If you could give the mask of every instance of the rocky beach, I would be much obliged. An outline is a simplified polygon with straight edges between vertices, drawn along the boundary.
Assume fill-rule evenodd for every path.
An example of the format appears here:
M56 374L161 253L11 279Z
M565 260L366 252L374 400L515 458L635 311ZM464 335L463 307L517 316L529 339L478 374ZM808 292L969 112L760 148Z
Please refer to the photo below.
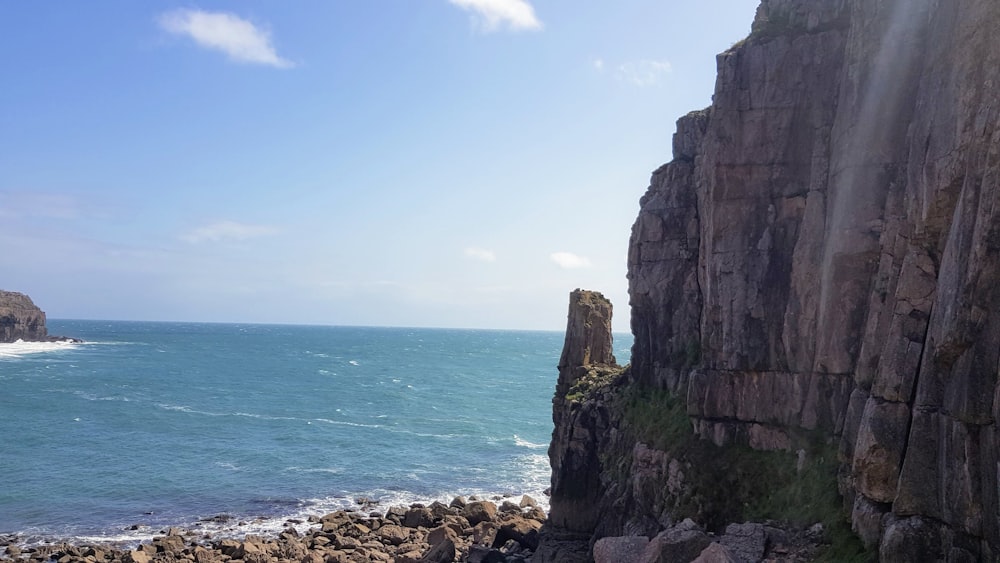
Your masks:
M225 534L214 536L196 528L166 528L150 541L135 545L108 543L56 543L25 546L17 536L0 536L0 560L24 563L158 563L179 562L210 563L357 563L369 562L422 563L522 563L533 560L544 534L549 547L537 558L558 557L551 547L575 544L575 539L544 530L546 515L527 494L517 502L512 499L497 501L458 497L448 504L438 502L394 507L385 512L366 512L363 498L356 510L344 510L303 520L286 520L287 529L273 537ZM719 534L707 532L687 519L653 537L612 537L600 539L593 547L593 557L597 563L695 561L703 563L739 561L800 563L813 560L824 548L822 526L799 530L777 522L732 524Z
M393 507L384 513L366 511L363 498L357 509L310 517L307 521L289 519L286 530L274 537L223 535L215 538L195 528L167 528L150 541L135 545L101 543L72 545L64 543L24 546L20 537L0 537L0 560L41 563L47 561L62 563L143 563L177 561L204 563L242 562L249 563L337 563L379 561L400 563L469 561L474 562L516 562L529 560L538 545L539 531L546 516L531 497L525 495L517 502L509 500L499 502L457 497L448 505L439 502Z

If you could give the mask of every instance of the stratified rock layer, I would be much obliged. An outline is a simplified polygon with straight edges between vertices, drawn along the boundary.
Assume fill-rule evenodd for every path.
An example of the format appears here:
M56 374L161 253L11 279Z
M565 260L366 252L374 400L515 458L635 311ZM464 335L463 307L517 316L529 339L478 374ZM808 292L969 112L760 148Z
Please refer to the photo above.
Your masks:
M788 448L804 435L832 436L841 440L841 491L855 531L886 560L996 560L1000 555L1000 441L995 424L1000 413L1000 112L1000 3L992 0L763 0L749 37L718 57L718 77L712 106L680 119L674 141L674 160L655 172L633 229L628 255L633 336L631 383L667 389L684 398L696 432L719 445L741 442L760 448ZM595 528L605 535L626 534L598 518ZM603 420L597 412L591 422L576 425L599 430ZM625 514L617 522L639 521L642 515ZM594 494L608 501L614 490ZM606 473L615 460L600 460Z
M18 340L31 341L39 341L48 339L45 313L36 306L27 295L20 293L0 290L0 343L10 343Z

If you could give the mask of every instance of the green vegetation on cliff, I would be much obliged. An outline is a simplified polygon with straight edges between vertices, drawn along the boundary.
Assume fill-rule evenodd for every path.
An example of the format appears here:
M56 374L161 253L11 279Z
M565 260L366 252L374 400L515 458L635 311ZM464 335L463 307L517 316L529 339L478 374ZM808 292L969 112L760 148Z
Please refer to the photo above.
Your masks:
M623 422L622 429L632 437L624 442L644 443L680 462L684 468L684 483L680 491L647 491L663 500L651 504L665 506L675 520L689 517L715 530L733 522L774 520L802 527L822 523L830 544L821 561L866 561L871 559L844 519L842 503L837 492L837 458L835 445L820 435L802 435L795 438L801 446L800 452L755 450L745 445L731 444L721 448L694 435L684 400L667 391L648 388L628 387L617 397L616 408ZM630 467L607 468L619 478L630 475ZM617 459L631 459L627 454Z

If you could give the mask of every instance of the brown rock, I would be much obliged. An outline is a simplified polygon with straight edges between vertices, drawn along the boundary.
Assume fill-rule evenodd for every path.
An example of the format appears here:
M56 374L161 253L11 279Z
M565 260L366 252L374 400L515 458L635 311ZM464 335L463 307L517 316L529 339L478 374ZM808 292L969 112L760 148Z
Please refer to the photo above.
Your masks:
M456 553L456 546L452 536L445 536L420 558L420 563L453 563Z
M416 507L408 510L403 519L403 525L410 528L425 527L433 527L435 522L434 515L430 509L422 507Z
M382 526L377 530L376 535L379 538L385 543L395 546L398 546L405 542L409 537L409 532L401 526L387 524Z
M470 525L474 526L482 522L495 520L498 509L494 503L487 501L476 501L468 504L462 511L462 515L469 521Z
M493 542L493 547L497 547L504 544L509 540L513 540L517 542L522 546L533 551L537 548L539 540L539 531L543 524L535 520L520 517L516 517L501 524L496 534L496 537Z

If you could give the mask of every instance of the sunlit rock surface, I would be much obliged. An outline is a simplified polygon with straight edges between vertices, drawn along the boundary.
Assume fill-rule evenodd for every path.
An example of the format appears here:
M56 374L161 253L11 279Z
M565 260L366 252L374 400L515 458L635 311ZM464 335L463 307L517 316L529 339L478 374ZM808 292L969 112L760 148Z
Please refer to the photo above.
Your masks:
M787 448L806 431L840 440L844 509L857 534L885 560L996 560L1000 555L1000 438L995 427L1000 410L1000 99L1000 2L989 0L763 0L749 37L717 57L718 75L712 106L680 119L674 141L674 160L655 171L632 232L629 251L630 302L634 337L630 383L670 389L683 398L697 434L718 444L747 443L762 449ZM640 520L635 507L622 507L611 524L607 512L594 515L581 503L579 524L612 535L633 535L615 527ZM582 406L596 411L589 427L574 417L578 435L586 428L595 438L578 441L581 459L588 445L602 441L598 406ZM615 492L602 490L588 495L608 500ZM598 460L605 473L615 460Z

